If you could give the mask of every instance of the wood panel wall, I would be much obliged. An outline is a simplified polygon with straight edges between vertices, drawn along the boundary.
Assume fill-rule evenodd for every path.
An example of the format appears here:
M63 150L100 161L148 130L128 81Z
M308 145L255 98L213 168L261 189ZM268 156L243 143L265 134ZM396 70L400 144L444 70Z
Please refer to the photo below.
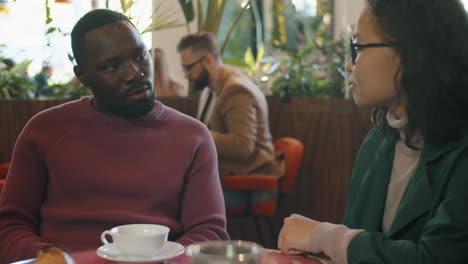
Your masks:
M268 98L270 114L270 127L274 138L289 136L294 137L302 141L304 145L304 157L295 186L285 197L276 216L272 219L277 233L281 226L283 218L293 213L298 213L317 220L338 223L342 222L346 198L346 183L351 174L356 154L361 143L371 126L370 119L359 112L352 101L341 99L330 99L294 98L289 102L282 102L277 98ZM42 110L64 102L63 100L47 100L39 101L17 100L0 100L0 163L9 161L15 140L26 123L34 114ZM241 239L260 242L259 237L252 231L255 226L252 220L238 217L228 218L228 229L233 239ZM197 105L197 98L179 98L159 98L165 104L191 116L195 116ZM275 237L264 236L265 246L270 247L275 247Z
M15 142L21 131L29 119L38 112L65 102L64 100L0 100L0 163L9 162L11 158L11 156Z

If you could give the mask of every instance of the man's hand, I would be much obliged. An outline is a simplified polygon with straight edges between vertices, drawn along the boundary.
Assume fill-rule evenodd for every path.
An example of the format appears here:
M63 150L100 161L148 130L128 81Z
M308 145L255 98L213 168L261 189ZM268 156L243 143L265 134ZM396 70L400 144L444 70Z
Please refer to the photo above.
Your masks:
M297 214L292 214L291 216L284 219L284 223L279 235L278 242L278 248L285 253L290 254L299 254L303 252L310 252L311 239L312 237L311 235L313 231L320 222L313 220Z

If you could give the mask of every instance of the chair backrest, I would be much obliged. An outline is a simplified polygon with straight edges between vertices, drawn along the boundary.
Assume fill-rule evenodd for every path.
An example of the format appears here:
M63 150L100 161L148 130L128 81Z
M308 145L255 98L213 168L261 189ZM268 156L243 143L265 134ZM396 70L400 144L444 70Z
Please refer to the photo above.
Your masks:
M285 159L285 170L280 186L280 192L286 192L293 187L302 161L303 153L303 146L302 142L294 138L288 137L283 137L274 141L274 145L276 153L284 153Z
M2 163L4 164L0 164L0 179L5 179L7 175L10 165L10 163Z
M0 164L0 194L2 190L5 183L5 179L7 175L9 167L10 167L10 163L2 163L4 164Z

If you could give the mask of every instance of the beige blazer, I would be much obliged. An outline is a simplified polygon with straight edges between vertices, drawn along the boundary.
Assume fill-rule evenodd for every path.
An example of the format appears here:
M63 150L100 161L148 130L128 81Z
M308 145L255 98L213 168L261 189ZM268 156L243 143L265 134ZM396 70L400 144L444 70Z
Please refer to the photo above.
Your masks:
M223 65L220 70L218 82L218 86L213 88L217 98L209 127L211 131L217 150L218 154L220 176L236 174L271 174L277 176L281 176L281 171L280 166L276 159L269 126L268 109L266 98L259 88L247 77L233 68Z

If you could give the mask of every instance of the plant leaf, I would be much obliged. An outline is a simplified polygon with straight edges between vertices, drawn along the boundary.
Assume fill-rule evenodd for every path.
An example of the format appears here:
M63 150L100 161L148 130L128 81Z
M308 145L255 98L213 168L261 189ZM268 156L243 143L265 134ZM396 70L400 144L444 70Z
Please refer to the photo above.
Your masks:
M56 27L52 27L48 29L46 33L47 34L53 33L53 32L57 30L57 28Z
M181 7L187 24L193 21L195 17L194 12L194 6L192 1L190 0L179 0L179 4Z
M223 63L234 66L246 68L249 68L249 65L244 61L239 59L231 58L224 58L222 59Z
M47 0L45 1L46 17L46 24L50 24L53 20L51 17L49 4L49 0Z
M260 65L260 63L264 55L264 51L265 52L263 44L261 45L260 46L257 51L257 56L255 60L255 61L254 69L252 70L257 71L259 69Z
M10 74L17 74L23 72L24 72L28 69L29 65L33 62L33 60L29 60L17 64L11 69L10 70Z
M201 0L197 0L197 4L198 18L198 32L204 31L204 13L203 6Z
M247 9L248 8L242 8L242 9L237 17L231 24L228 30L224 40L221 47L220 52L222 54L223 54L231 35L233 32L235 28L235 27L240 20L242 16ZM250 4L250 0L246 3L249 4Z
M67 54L68 58L71 63L73 64L75 61L75 59L72 54L68 53Z
M252 49L249 47L245 53L244 58L245 63L249 66L250 70L252 70L255 64L255 60L253 54Z

